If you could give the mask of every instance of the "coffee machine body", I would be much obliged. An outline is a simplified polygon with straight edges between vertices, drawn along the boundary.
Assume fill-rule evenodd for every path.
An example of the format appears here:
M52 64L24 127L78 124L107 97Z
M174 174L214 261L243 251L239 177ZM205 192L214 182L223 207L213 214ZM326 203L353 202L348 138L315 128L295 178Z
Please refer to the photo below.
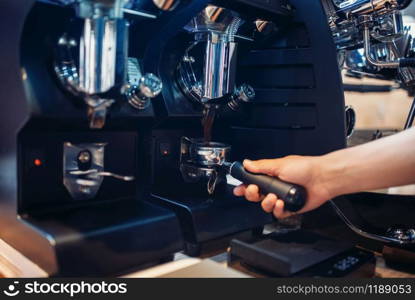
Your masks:
M221 161L280 157L292 154L316 155L345 147L344 101L335 49L320 1L284 0L182 1L163 12L138 12L136 3L143 3L145 9L147 1L56 0L26 1L7 0L1 2L0 37L4 46L0 77L5 86L0 92L3 108L0 113L0 134L2 141L0 164L0 237L52 275L67 276L115 274L147 264L163 261L184 247L188 254L195 255L238 234L254 234L273 221L272 216L262 211L260 205L235 196L225 174L219 174L215 164ZM200 140L203 135L201 120L207 129L212 113L214 118L210 141Z
M2 13L0 35L2 41L1 80L4 86L1 92L3 107L1 111L1 160L0 237L38 265L51 276L94 276L118 274L141 266L166 260L182 248L181 233L177 219L173 212L149 203L144 170L146 156L142 141L151 129L155 111L150 103L129 85L130 93L121 94L118 83L133 76L138 69L129 64L130 73L119 67L128 63L123 58L129 52L127 42L128 28L136 25L135 19L113 15L102 19L98 16L80 17L72 7L61 1L12 1L1 2ZM137 86L159 82L150 75L143 79L139 77ZM145 45L145 40L133 38L129 43ZM95 0L74 3L89 5L102 4ZM113 1L115 6L123 2Z
M341 79L337 63L336 51L320 1L252 1L196 1L181 3L146 33L154 37L148 47L144 57L144 64L148 70L159 75L164 84L163 92L154 102L164 119L155 126L150 139L153 153L151 157L152 193L155 202L174 210L178 215L186 243L187 254L199 255L210 242L248 230L261 229L263 225L273 221L271 216L264 213L259 204L249 202L232 194L233 185L228 184L218 188L212 193L208 192L211 177L205 178L211 170L205 166L193 169L184 175L183 156L188 148L194 152L192 146L183 148L183 140L200 140L204 136L201 121L205 116L210 103L219 107L226 97L223 93L217 98L208 96L227 85L220 84L210 90L206 88L216 82L215 74L205 72L214 68L210 59L213 37L200 41L200 36L205 37L207 33L196 30L202 28L222 33L221 29L228 15L237 16L243 23L235 35L238 52L233 63L234 87L247 84L253 88L255 97L242 104L237 112L219 112L213 125L212 141L221 144L222 150L230 146L229 158L233 160L273 158L294 154L303 155L318 155L345 147L344 99ZM218 20L224 11L230 11L216 27L206 21L206 15L213 11ZM263 32L259 25L252 35L251 24L267 24L271 33ZM231 78L222 61L215 68L225 70L221 83ZM229 45L222 45L225 52ZM189 176L195 179L192 184ZM232 87L227 93L233 93Z

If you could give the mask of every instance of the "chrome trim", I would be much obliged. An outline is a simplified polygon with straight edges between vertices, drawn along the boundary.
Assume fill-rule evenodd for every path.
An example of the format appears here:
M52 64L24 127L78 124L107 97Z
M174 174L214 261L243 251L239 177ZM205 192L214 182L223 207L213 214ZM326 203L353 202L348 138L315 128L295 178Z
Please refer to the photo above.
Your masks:
M78 200L85 200L94 198L97 194L105 177L110 177L124 181L131 181L135 180L135 176L128 176L116 174L105 170L104 157L106 143L91 143L73 144L69 142L65 142L63 145L63 183L66 188L73 199ZM89 160L80 160L86 151L89 155Z
M149 107L151 99L156 97L161 93L163 86L162 81L155 75L151 73L148 73L143 76L140 68L138 60L135 58L128 58L128 86L126 90L125 95L127 99L129 104L133 107L139 110L143 110Z
M370 30L368 25L365 25L363 30L364 42L364 46L365 56L369 64L382 68L399 68L399 61L381 61L373 59L371 53L371 44L370 39L371 35L370 34Z
M123 11L124 13L138 16L145 17L153 19L156 19L157 17L156 15L140 11L136 10L128 9L124 8Z
M334 202L335 201L329 200L330 203L337 214L350 229L359 235L370 239L386 243L390 243L402 245L410 245L415 244L415 238L406 240L400 238L391 234L392 235L389 236L385 235L381 235L373 233L367 232L353 224L345 215L341 210ZM391 233L386 232L385 234L389 234Z
M116 57L117 45L117 26L116 21L108 19L94 19L88 18L84 20L84 29L80 44L79 85L80 90L87 94L91 94L103 93L112 88L115 84Z
M237 14L230 10L211 5L209 5L193 19L185 28L185 29L194 34L195 42L190 45L186 50L183 57L178 66L178 79L179 85L185 94L194 100L203 104L208 103L210 100L220 98L228 94L233 93L235 84L236 59L237 45L235 38L240 27L244 22ZM203 45L204 56L201 68L201 74L196 74L194 68L195 60L190 53L198 44Z

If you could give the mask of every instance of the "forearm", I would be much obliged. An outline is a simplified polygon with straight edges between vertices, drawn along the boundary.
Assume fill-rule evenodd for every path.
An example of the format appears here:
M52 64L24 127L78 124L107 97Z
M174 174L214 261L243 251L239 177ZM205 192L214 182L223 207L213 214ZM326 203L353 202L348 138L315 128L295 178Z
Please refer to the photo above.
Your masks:
M341 150L319 157L317 162L321 165L319 177L333 197L343 194L353 193L366 190L370 190L415 183L415 127L398 134L359 146Z

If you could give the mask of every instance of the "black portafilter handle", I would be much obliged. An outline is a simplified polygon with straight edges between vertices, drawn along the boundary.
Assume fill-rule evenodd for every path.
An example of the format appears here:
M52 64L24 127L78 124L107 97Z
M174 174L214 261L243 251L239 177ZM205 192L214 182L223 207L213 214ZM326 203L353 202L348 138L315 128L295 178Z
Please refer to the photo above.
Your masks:
M275 194L280 199L285 202L284 209L288 211L295 212L301 210L305 205L307 198L307 193L304 187L291 183L283 181L277 178L262 174L255 174L246 170L240 162L236 162L232 163L225 163L221 166L226 169L229 174L240 181L245 184L254 184L258 186L261 193L265 195L271 193Z

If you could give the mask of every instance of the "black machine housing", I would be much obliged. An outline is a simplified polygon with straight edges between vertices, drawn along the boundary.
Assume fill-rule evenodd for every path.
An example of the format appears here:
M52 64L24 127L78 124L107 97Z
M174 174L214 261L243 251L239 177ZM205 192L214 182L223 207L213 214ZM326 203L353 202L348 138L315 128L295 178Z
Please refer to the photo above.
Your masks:
M0 36L5 46L1 63L1 80L5 87L0 98L5 100L1 127L1 179L0 237L36 263L51 276L95 276L120 274L137 267L170 259L174 253L182 249L182 236L175 213L148 202L149 192L145 184L144 153L143 141L154 120L154 112L151 106L143 111L138 111L128 105L126 99L120 99L113 108L104 130L89 130L85 104L62 87L54 71L56 44L62 34L69 31L79 34L79 21L75 18L73 9L36 1L2 1L1 10L4 15ZM88 200L74 200L63 185L63 145L66 141L73 144L96 143L106 144L104 160L105 169L115 173L135 176L136 181L124 182L110 178L105 178L96 196Z
M146 70L158 74L165 85L162 94L154 101L155 107L163 114L163 120L152 130L152 194L155 202L172 209L178 214L182 227L188 254L198 255L206 242L272 222L271 216L261 212L259 206L233 196L231 185L225 193L209 196L199 187L184 183L179 172L180 138L184 136L199 138L204 134L201 126L202 106L195 104L184 95L177 81L177 66L185 50L192 41L192 35L182 30L192 17L209 3L236 10L248 25L258 19L273 21L279 30L267 36L255 33L253 42L241 41L238 46L238 59L236 74L237 84L248 83L255 89L256 97L252 102L244 105L240 112L218 117L213 130L213 140L232 145L231 160L271 158L293 154L304 155L318 155L345 147L344 101L341 79L337 64L336 52L321 3L317 1L295 1L193 1L178 8L158 20L146 33L154 37L146 49L143 62Z

